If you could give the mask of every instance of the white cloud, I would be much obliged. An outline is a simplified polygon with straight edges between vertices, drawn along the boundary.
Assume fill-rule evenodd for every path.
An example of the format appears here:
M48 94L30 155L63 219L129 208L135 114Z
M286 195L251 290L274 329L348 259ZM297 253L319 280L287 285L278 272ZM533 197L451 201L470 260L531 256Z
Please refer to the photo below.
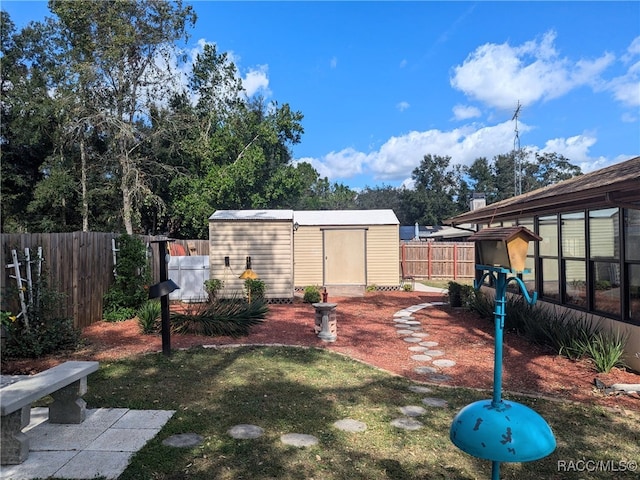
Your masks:
M621 117L621 121L624 123L633 123L638 121L638 117L636 115L629 112L624 112Z
M268 69L268 65L261 65L255 68L250 68L242 80L242 83L248 97L250 97L257 93L262 93L265 97L269 97L272 93L269 89Z
M322 177L327 177L333 181L342 181L362 174L372 176L374 180L390 182L409 188L413 185L411 174L427 154L447 156L451 157L451 165L471 165L479 156L491 160L497 155L508 153L513 147L513 122L509 120L492 126L471 124L448 131L434 129L426 131L413 131L403 135L392 137L377 150L369 153L360 152L352 148L347 148L338 152L333 152L321 158L299 158L297 162L305 161L312 164ZM630 158L624 155L618 160L590 156L590 150L598 140L593 134L583 133L566 138L560 137L546 141L542 147L534 145L522 145L522 148L531 153L555 152L568 158L572 164L580 166L584 173ZM521 122L518 129L521 133L531 131L533 127Z
M337 61L338 63L337 56L336 58L335 56L331 58L330 63L330 68L334 69L337 68Z
M510 151L513 147L513 126L511 120L494 126L485 126L469 125L449 131L443 131L435 129L419 132L415 130L404 135L391 137L378 150L369 153L359 152L352 148L347 148L338 152L333 152L320 158L301 158L296 160L310 162L321 175L333 179L347 179L360 174L370 175L376 180L403 182L410 178L413 170L418 167L424 156L428 154L450 156L453 164L470 165L476 158L484 156L488 158ZM524 132L531 129L525 124L519 124L520 131Z
M606 53L594 60L581 60L574 63L565 58L561 58L554 45L556 34L550 30L538 40L531 40L519 46L512 46L507 43L499 44L488 43L479 47L466 58L462 65L455 66L450 82L453 87L463 92L468 96L495 108L504 109L513 108L518 101L525 105L560 97L575 88L585 84L594 85L598 83L600 74L614 61L613 55Z
M397 109L401 112L409 108L410 106L410 104L409 103L405 101L400 101L396 106Z
M543 153L557 153L562 155L569 159L572 163L580 166L585 171L586 166L603 160L589 157L589 149L597 142L596 138L588 134L582 134L566 138L556 138L547 140L544 147L539 150Z
M467 105L457 105L452 108L455 120L467 120L467 119L480 117L481 113L479 109L475 107Z
M631 43L626 52L621 58L622 62L628 66L626 73L611 80L605 87L612 91L615 99L626 106L632 107L636 107L640 106L640 37L636 37Z

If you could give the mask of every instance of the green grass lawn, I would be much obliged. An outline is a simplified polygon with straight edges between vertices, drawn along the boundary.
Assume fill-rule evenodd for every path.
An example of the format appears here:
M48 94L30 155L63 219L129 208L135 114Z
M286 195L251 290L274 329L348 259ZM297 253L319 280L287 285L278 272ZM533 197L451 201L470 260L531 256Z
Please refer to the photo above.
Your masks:
M234 349L196 349L174 352L169 358L157 353L101 365L101 370L89 377L89 390L85 397L89 408L108 407L177 410L158 436L136 454L120 479L253 479L375 480L380 479L486 479L491 477L491 462L474 458L458 450L449 440L449 429L452 419L461 408L473 401L491 397L491 393L455 388L433 387L430 393L414 393L408 388L413 382L324 350L296 348L245 347ZM586 471L558 471L558 462L587 460L619 463L638 460L639 429L637 416L628 416L589 406L520 398L514 398L539 412L554 429L558 445L556 451L545 459L525 464L502 464L500 477L511 479L582 479L637 478L637 472ZM389 423L402 415L399 406L422 405L428 413L418 418L425 426L417 431L399 430ZM172 435L189 432L200 434L206 439L201 446L184 449L162 446L161 441ZM226 433L231 426L247 423L264 428L264 437L252 440L235 440ZM317 446L304 448L286 446L278 439L284 433L302 433L314 435L320 440ZM349 434L334 427L334 422L346 417L367 423L367 431ZM428 407L421 402L424 397L443 398L449 403L446 408Z

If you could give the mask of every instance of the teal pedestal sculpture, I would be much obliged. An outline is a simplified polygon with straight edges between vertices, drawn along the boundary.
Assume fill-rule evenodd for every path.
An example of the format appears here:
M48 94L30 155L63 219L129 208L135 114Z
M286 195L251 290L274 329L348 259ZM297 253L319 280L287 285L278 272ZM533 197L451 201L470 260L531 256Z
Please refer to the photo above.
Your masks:
M488 276L493 277L495 285L495 341L493 398L472 403L463 408L454 418L450 430L450 439L459 448L465 452L476 457L492 461L492 480L499 480L500 462L524 462L536 460L545 457L554 451L556 446L555 438L548 424L538 413L526 406L512 401L504 401L501 396L502 390L502 354L507 284L513 281L517 282L527 302L532 305L537 301L537 292L530 296L522 280L516 276L506 277L512 272L507 268L481 265L476 265L476 269L485 272L480 281L474 285L477 290Z

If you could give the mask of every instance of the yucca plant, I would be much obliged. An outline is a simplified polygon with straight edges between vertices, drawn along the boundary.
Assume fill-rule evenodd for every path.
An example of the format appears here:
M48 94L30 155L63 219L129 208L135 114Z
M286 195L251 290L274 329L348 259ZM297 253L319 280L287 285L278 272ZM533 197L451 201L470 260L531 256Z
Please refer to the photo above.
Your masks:
M143 334L149 334L156 333L159 329L159 321L161 314L161 305L159 300L147 300L139 309L137 313L137 320Z
M618 332L600 331L595 333L586 347L586 352L593 362L597 371L603 373L608 373L615 367L625 367L623 359L624 351L628 336L622 334Z
M263 322L268 312L268 307L264 299L258 298L248 302L243 298L237 296L232 298L220 300L212 303L196 304L191 305L185 312L172 312L171 317L172 330L177 333L213 336L230 336L235 338L247 335L252 326Z

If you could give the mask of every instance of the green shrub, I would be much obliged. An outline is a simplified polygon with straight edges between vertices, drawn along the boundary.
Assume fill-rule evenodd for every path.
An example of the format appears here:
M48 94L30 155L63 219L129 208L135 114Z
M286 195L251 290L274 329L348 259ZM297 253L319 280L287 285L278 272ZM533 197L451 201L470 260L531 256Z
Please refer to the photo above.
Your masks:
M26 314L27 322L24 315L16 315L6 312L2 312L2 323L6 330L7 335L5 347L1 353L3 358L8 357L18 357L35 358L60 351L76 349L80 342L80 330L74 327L73 319L63 318L60 314L60 306L65 302L65 295L50 288L48 283L49 279L46 270L37 271L35 262L27 263L23 256L19 260L31 268L32 288L25 292L27 307ZM13 299L19 305L17 289L6 289L4 300L10 303Z
M624 349L627 341L627 337L619 333L615 333L607 331L598 331L593 334L588 342L584 345L587 355L593 362L595 367L598 372L609 373L613 367L624 367L626 363L622 360L624 353Z
M35 358L45 355L62 351L76 349L80 342L80 330L75 328L71 319L54 318L43 321L31 321L28 330L22 321L13 322L7 329L8 336L6 346L3 350L2 355L7 357L22 358Z
M110 321L126 320L134 316L136 312L148 299L148 287L151 280L151 275L147 257L146 245L139 238L122 233L118 241L118 253L116 265L116 279L103 298L103 319Z
M321 295L320 290L318 286L308 286L304 288L303 301L307 303L317 303L321 301Z
M245 293L247 297L251 302L256 301L263 301L266 289L266 285L264 281L260 279L251 279L249 278L245 280L244 285Z
M449 302L452 307L469 307L472 302L472 298L475 294L473 287L469 285L465 285L452 281L448 282L448 290Z
M213 303L192 304L187 311L182 313L172 312L171 317L172 330L178 333L213 336L223 336L240 337L248 334L251 326L262 323L268 312L268 307L263 298L252 298L250 303L239 297L221 300Z
M365 292L375 292L377 289L377 285L375 284L369 284L371 285L367 285L365 290L367 291Z
M209 302L212 302L216 300L218 293L224 286L224 282L219 279L209 279L204 281L204 286L207 293Z
M138 323L143 334L151 334L159 331L159 320L161 316L161 304L159 300L155 299L153 300L149 300L138 309L137 315Z
M413 286L409 283L404 283L402 286L403 291L408 292L414 291L413 290Z

